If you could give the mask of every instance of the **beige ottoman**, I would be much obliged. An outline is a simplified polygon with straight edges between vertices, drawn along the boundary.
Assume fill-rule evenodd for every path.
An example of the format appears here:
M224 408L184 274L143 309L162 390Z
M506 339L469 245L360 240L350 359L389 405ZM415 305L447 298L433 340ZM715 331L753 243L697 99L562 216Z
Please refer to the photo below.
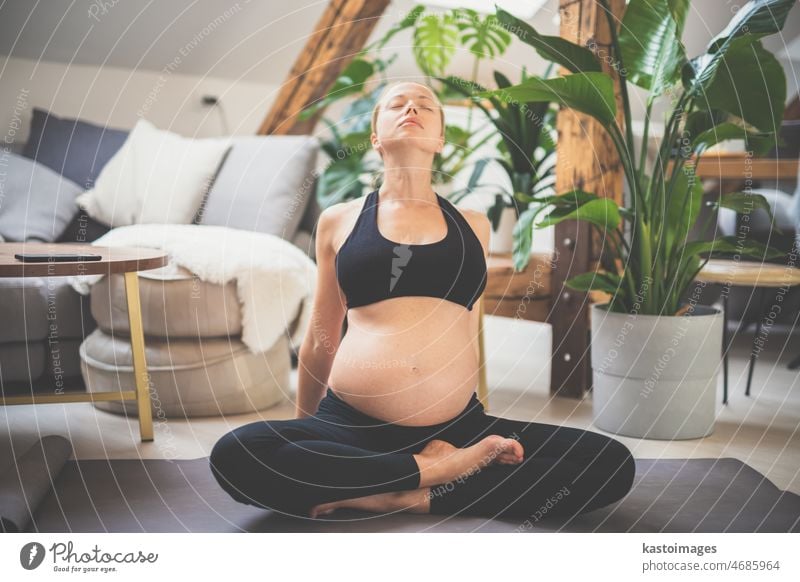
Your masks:
M291 365L289 338L285 334L266 352L254 354L241 342L241 315L235 284L219 285L202 281L184 269L169 267L139 274L139 280L146 360L150 379L151 400L154 417L190 417L245 413L263 410L289 397ZM91 292L91 312L99 327L88 336L80 348L81 370L88 392L133 390L135 385L123 278L115 275L105 277L93 286ZM136 401L119 402L94 402L96 408L118 413L137 414Z

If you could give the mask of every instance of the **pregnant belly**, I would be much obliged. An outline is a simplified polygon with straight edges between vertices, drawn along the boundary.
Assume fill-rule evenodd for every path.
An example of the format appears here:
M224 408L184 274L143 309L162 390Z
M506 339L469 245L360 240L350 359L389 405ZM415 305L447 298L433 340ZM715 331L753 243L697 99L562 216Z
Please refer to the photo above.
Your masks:
M451 330L437 339L416 329L413 333L374 334L354 327L348 329L339 347L330 372L328 383L336 395L367 415L395 424L414 426L437 424L451 419L464 409L477 387L478 375L478 360L474 346L465 330Z

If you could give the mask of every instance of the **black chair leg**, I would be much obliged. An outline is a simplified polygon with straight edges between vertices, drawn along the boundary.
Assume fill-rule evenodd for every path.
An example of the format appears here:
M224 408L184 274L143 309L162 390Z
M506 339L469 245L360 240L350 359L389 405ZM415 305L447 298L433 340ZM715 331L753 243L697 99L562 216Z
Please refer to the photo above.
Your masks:
M800 354L798 354L788 365L788 369L793 370L800 368Z
M750 396L750 389L755 362L758 356L756 350L756 343L760 333L761 327L765 314L765 309L764 305L767 303L765 299L767 295L765 287L759 287L758 290L759 294L758 307L758 311L759 315L756 324L756 328L753 336L749 366L748 371L748 377L745 395Z

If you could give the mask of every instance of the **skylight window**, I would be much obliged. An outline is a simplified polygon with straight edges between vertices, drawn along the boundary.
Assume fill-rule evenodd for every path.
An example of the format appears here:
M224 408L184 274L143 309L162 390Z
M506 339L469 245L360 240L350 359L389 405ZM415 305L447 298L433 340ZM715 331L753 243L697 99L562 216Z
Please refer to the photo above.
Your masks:
M436 0L424 0L422 3L426 5L443 7L444 8L463 8L472 9L480 13L491 14L495 14L495 4L517 17L523 19L530 19L546 4L547 0Z

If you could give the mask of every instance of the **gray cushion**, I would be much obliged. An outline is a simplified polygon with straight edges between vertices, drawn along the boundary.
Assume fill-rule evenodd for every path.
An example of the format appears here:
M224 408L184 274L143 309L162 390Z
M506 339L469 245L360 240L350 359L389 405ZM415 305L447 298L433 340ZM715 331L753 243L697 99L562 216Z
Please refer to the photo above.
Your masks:
M24 157L9 153L6 161L5 176L0 188L0 234L5 240L12 241L38 240L52 243L60 236L78 210L75 200L82 190L78 185L46 167Z
M60 118L45 110L34 108L31 123L30 135L23 151L23 156L35 160L87 189L92 188L95 180L105 165L121 147L127 138L129 131L105 127L81 120Z
M90 331L96 327L89 310L89 298L81 295L72 288L67 277L53 277L49 278L29 277L27 278L0 278L0 344L8 342L50 340L54 341L70 338L82 338Z
M230 281L225 286L200 279L185 268L178 267L173 275L162 275L163 268L138 273L143 331L146 336L169 338L200 338L240 335L242 330L241 310L235 283ZM91 313L100 328L108 333L130 334L124 279L120 273L104 277L90 288Z
M45 363L45 348L46 342L40 341L28 343L22 341L4 344L0 344L0 379L5 387L6 383L26 382L32 380L36 380L43 374Z
M287 336L281 336L272 348L265 353L252 354L239 338L165 339L148 338L145 347L152 412L155 423L167 417L215 416L233 414L250 413L270 407L286 398L289 390L291 366ZM97 329L82 343L79 351L82 362L81 370L88 392L135 390L130 340L109 335ZM133 415L139 413L136 401L115 402L95 402L97 409Z
M46 305L44 299L46 288L46 279L37 277L21 278L0 278L0 320L3 324L0 328L0 343L13 342L32 342L44 339L47 334Z
M291 241L305 212L309 200L313 193L314 178L313 173L320 142L312 136L245 136L232 138L233 145L201 209L199 224L225 226L276 235Z

